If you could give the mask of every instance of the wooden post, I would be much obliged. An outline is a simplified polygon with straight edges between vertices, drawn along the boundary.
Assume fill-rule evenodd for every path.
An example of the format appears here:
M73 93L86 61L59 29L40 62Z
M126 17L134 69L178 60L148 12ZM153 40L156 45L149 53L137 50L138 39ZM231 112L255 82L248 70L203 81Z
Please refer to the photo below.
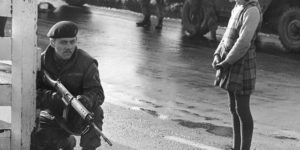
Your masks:
M35 116L35 101L36 93L35 95L36 88L35 84L38 52L37 51L37 5L36 0L12 0L12 9L13 7L12 16L12 113L11 150L30 150L30 135L32 131L34 126Z
M0 60L11 60L11 37L0 37ZM11 8L12 3L11 0L0 0L0 16L3 17L10 17L12 16L11 11L12 11ZM0 23L0 24L2 23L3 25L3 22ZM0 20L3 21L3 20L4 19ZM2 29L2 28L0 29L1 31Z
M1 67L0 75L0 114L1 112L0 127L1 132L0 135L0 149L3 150L10 150L11 148L11 119L11 114L8 113L11 112L11 94L12 96L11 89L11 74L7 72L1 72L2 70L6 70L7 71L11 69L11 65L3 64L3 60L5 60L5 62L11 62L11 37L0 37L0 69ZM11 1L9 0L0 0L0 16L3 17L11 17ZM5 24L3 18L0 19L1 28L1 32L3 32L3 26L1 25Z

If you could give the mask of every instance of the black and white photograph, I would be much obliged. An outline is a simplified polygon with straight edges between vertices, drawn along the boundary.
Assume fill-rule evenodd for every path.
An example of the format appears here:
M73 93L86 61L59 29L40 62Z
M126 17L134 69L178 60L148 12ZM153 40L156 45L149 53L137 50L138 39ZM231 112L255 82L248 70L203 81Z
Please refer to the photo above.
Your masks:
M0 150L300 150L300 0L295 0L0 0Z

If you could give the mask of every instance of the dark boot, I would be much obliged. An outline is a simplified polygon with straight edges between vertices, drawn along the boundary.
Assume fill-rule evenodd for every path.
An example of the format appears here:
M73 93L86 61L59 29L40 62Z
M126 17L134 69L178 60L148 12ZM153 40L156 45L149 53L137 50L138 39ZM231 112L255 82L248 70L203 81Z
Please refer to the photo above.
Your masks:
M143 20L141 22L137 22L136 25L139 27L147 27L151 26L150 16L145 16Z
M74 150L74 148L76 145L76 140L74 136L72 135L70 135L67 140L66 147L62 150Z
M161 30L163 25L163 18L159 18L158 23L155 28L158 30Z
M96 150L96 148L92 147L83 147L82 150Z

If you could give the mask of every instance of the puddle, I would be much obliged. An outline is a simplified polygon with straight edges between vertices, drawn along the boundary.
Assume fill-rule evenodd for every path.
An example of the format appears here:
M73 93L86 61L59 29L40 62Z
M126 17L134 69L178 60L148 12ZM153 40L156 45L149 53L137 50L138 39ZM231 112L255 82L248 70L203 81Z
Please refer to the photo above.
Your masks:
M138 101L148 104L152 105L154 108L159 108L164 107L162 105L158 105L152 102L146 100L140 99Z
M194 106L187 106L188 109L193 109L197 107Z
M183 120L179 119L175 119L172 121L178 122L179 125L186 127L196 129L194 128L199 128L206 129L206 131L212 134L219 136L227 137L231 138L233 136L232 129L231 127L220 126L214 125L210 123L193 122L191 121Z
M159 115L156 111L148 109L142 108L140 108L140 110L146 112L151 115L157 117L159 117Z
M186 106L185 105L187 104L180 102L175 102L176 105L183 106L189 109L195 109L197 107L195 106L188 106L190 105Z
M184 103L180 102L174 102L178 105L184 105Z
M191 115L198 117L204 118L206 120L219 120L221 119L210 117L200 115L197 113L193 113L186 110L175 109L181 112L186 114Z
M294 137L280 136L273 136L277 139L284 140L289 140L298 141L300 140Z
M130 109L134 110L138 110L143 111L149 114L162 120L166 120L170 118L169 117L168 115L158 114L156 111L148 109L137 107L133 107Z

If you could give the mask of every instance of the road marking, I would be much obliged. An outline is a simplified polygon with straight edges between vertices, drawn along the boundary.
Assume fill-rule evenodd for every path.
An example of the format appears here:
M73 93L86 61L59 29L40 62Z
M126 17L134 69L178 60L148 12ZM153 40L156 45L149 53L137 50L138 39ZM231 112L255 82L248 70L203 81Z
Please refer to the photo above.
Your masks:
M169 140L178 142L184 144L199 148L201 150L221 150L221 149L214 147L209 146L199 143L198 143L191 141L181 138L173 136L166 136L165 138Z

